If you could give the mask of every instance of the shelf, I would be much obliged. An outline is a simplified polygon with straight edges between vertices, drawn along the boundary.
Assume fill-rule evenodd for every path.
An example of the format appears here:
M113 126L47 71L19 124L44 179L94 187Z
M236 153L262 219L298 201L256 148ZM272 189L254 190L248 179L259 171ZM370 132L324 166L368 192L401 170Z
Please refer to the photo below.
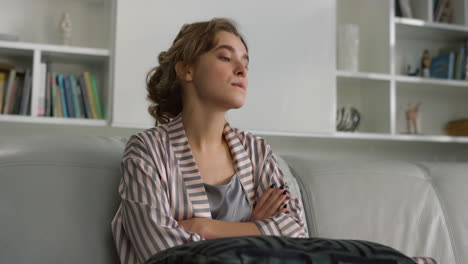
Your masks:
M336 71L336 77L347 78L365 79L382 80L388 81L392 79L391 75L387 74L376 73L362 72L357 72L343 71L340 70Z
M70 118L48 117L36 117L16 115L0 115L0 122L4 121L5 122L33 123L48 124L72 125L76 125L99 126L106 126L108 121L104 120L83 119L81 118Z
M393 135L389 134L373 133L347 132L321 133L305 133L283 132L257 131L248 131L256 135L263 136L284 136L291 137L314 138L339 139L349 139L372 140L399 141L411 141L424 142L447 143L468 143L468 137L456 137L441 135L407 135L401 134Z
M451 86L460 87L467 87L468 89L468 81L462 80L448 80L442 79L428 78L412 76L406 76L400 75L395 77L397 82L408 83L432 84L435 85Z
M423 20L408 18L395 17L394 20L396 24L396 34L399 36L403 36L410 39L427 40L454 41L462 41L468 38L468 27L460 25L443 23L439 23L429 22Z
M9 49L30 51L39 50L43 52L59 54L80 55L93 56L102 57L106 57L110 56L110 51L107 49L100 49L83 47L71 46L66 46L45 44L41 44L22 42L0 41L0 48Z

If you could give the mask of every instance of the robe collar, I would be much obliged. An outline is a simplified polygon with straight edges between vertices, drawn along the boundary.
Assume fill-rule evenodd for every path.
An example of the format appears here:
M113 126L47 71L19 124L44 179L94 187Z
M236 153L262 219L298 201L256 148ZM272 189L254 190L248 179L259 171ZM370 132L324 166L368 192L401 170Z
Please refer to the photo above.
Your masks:
M169 133L169 140L175 156L179 170L182 174L186 192L193 208L192 217L197 217L212 218L208 198L200 172L193 156L183 124L182 119L182 114L180 114L168 123ZM237 134L226 120L223 131L224 138L227 143L230 150L233 164L236 172L240 179L242 188L248 199L251 209L253 206L255 192L253 186L253 173L252 164L247 152Z

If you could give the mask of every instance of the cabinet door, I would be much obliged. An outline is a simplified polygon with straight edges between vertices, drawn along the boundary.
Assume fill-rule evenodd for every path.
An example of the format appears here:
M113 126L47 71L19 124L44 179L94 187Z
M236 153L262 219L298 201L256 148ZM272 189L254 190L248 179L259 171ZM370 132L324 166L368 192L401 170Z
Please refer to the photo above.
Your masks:
M227 17L235 19L249 46L249 55L251 59L249 67L249 84L246 103L242 109L228 111L227 118L232 124L242 129L261 131L284 132L334 132L335 72L335 1L315 1L303 0L291 1L275 0L223 2L214 0L194 1L117 0L115 56L113 126L126 126L149 127L154 123L147 111L148 104L146 100L145 79L147 72L156 65L159 52L167 50L183 24L218 17Z

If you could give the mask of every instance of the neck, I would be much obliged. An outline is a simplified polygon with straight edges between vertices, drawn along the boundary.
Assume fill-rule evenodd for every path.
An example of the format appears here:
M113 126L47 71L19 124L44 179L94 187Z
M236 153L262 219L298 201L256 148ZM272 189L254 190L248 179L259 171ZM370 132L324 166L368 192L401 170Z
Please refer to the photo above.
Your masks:
M201 108L189 109L184 109L182 112L182 122L191 148L200 153L206 153L218 148L224 144L224 138L223 133L225 121L225 112L219 112L207 111L206 109L199 107Z

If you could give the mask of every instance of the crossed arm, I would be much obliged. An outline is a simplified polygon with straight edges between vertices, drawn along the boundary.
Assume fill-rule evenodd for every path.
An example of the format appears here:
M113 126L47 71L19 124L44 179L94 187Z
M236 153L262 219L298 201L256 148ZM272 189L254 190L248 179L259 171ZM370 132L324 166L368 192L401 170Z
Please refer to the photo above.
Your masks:
M252 212L250 222L232 222L203 218L194 218L178 221L178 223L188 231L199 234L202 237L206 239L213 239L225 237L247 236L252 235L260 235L262 234L260 230L254 222L254 221L266 219L280 212L286 213L288 211L287 207L283 207L283 203L290 195L282 189L268 188L257 201Z
M123 177L119 189L122 200L121 221L125 238L135 251L137 258L144 261L156 253L168 248L194 241L226 237L253 235L300 236L304 234L302 222L299 217L300 205L296 198L282 195L285 190L268 187L268 184L274 183L278 186L285 183L281 172L274 159L270 162L266 162L261 171L261 176L257 191L259 197L252 211L250 222L239 223L197 218L182 220L177 220L173 217L170 209L168 196L164 188L157 167L145 159L139 157L124 159L123 164ZM279 208L283 203L287 204L287 208Z

